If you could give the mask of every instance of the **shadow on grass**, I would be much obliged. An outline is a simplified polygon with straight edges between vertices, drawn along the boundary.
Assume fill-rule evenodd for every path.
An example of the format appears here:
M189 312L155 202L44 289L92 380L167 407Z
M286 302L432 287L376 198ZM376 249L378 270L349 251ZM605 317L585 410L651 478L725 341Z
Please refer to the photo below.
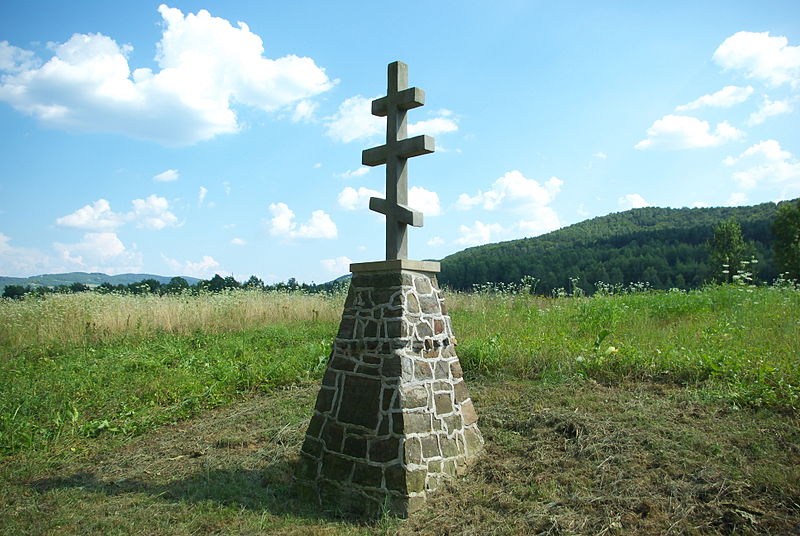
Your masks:
M160 483L155 480L130 478L115 480L104 480L91 471L81 471L69 476L40 479L30 482L31 487L39 493L62 489L77 489L109 496L120 496L128 494L147 494L158 500L191 503L213 502L220 505L260 512L268 512L277 516L290 516L313 520L355 523L369 525L375 523L375 519L357 518L340 513L324 510L303 493L293 481L296 462L281 461L259 470L234 469L217 469L200 471L183 478Z

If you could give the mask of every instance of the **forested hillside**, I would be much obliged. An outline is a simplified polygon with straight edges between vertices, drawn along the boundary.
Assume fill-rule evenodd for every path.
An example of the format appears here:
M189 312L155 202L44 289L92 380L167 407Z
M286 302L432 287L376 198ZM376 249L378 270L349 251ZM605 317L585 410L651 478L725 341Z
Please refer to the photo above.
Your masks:
M443 258L439 281L455 289L469 289L481 283L515 283L527 275L540 279L535 292L548 293L557 288L571 288L570 278L580 278L579 286L587 292L595 291L593 283L626 284L645 281L658 289L698 287L708 280L711 272L707 242L719 222L733 218L741 225L743 238L749 243L758 262L755 267L759 279L770 281L778 275L773 260L771 224L778 206L774 202L754 206L677 209L648 207L626 211L592 219L537 237L473 247Z

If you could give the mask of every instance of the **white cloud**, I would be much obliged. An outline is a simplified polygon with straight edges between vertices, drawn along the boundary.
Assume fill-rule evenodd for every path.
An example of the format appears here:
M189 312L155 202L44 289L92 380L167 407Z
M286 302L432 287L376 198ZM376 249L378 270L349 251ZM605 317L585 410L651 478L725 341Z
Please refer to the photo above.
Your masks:
M109 202L101 198L96 201L91 205L86 205L73 213L56 219L56 224L61 226L100 231L105 230L112 230L120 226L125 222L126 216L121 214L114 213L111 209Z
M292 122L308 122L312 121L314 113L318 107L318 103L307 100L302 100L296 104L292 116Z
M765 96L763 101L759 107L759 109L751 114L748 119L748 125L752 126L764 123L766 119L773 116L791 112L794 109L788 99L784 100L771 101L768 96Z
M132 211L124 214L113 212L108 201L100 198L91 205L87 205L66 216L56 219L56 225L96 231L110 231L128 222L134 222L137 227L153 230L157 230L176 225L179 219L169 210L169 202L164 198L152 194L144 199L136 199L132 201Z
M438 236L435 236L426 242L428 246L434 247L439 246L444 244L445 242L442 238Z
M326 118L327 124L326 134L334 140L346 143L356 140L369 138L384 133L386 128L386 118L371 115L371 102L378 97L370 99L357 95L342 102L334 115ZM409 137L421 134L433 136L458 131L458 124L451 111L442 109L438 111L436 117L408 124L407 131Z
M462 225L458 226L461 236L454 242L461 245L472 246L485 244L497 240L497 236L506 232L504 228L499 223L487 224L476 220L472 226Z
M198 192L198 206L202 206L208 193L208 189L203 186L200 186Z
M186 261L182 263L179 261L170 258L162 254L162 258L168 265L175 275L186 276L207 279L211 277L216 273L226 274L224 270L218 269L220 263L210 256L204 255L199 262Z
M179 178L179 174L178 170L169 169L165 171L154 176L152 180L159 182L169 182L177 180Z
M506 173L493 183L491 190L484 192L480 191L475 195L461 194L456 203L456 207L461 210L468 210L476 206L480 206L486 210L493 210L510 202L518 204L524 208L537 207L542 207L552 202L560 191L563 181L553 176L542 184L533 179L527 179L520 171L514 170Z
M636 193L630 193L632 194L627 194L619 198L618 201L619 206L626 210L630 209L641 208L651 206L640 194Z
M683 149L719 146L742 137L744 133L732 126L726 121L717 124L713 133L710 130L709 123L693 117L673 115L669 114L654 122L647 132L648 138L634 145L636 149Z
M423 213L426 216L437 216L441 214L441 208L438 194L421 187L416 186L409 188L408 195L409 199L408 206ZM384 192L382 192L363 187L357 189L350 187L346 187L338 194L338 204L346 210L352 210L367 209L369 206L370 197L385 198Z
M778 141L770 140L762 141L748 148L737 157L728 157L723 160L724 164L730 166L738 165L744 168L733 173L733 179L742 189L750 189L770 183L783 185L793 190L800 187L800 163L790 152L783 150Z
M607 155L603 152L597 152L592 155L594 158L601 159L606 159L607 157Z
M324 259L320 261L322 265L328 272L339 275L340 274L348 273L350 265L353 261L345 256L340 256L334 259Z
M0 265L2 272L0 275L16 277L25 277L50 271L51 267L50 259L39 251L34 249L13 247L10 243L12 239L0 231Z
M371 169L370 167L362 166L353 170L349 170L342 173L335 175L338 177L347 179L348 178L360 177L366 175Z
M337 227L328 214L321 210L317 210L313 211L310 219L305 223L298 225L294 220L296 214L284 203L281 202L269 205L269 210L273 216L268 225L270 233L274 236L279 236L291 239L294 238L324 238L329 239L336 238L337 234Z
M537 207L531 212L525 215L530 219L520 220L517 224L517 229L526 236L537 236L560 228L560 221L555 210L550 207L544 206L542 207Z
M152 194L144 199L136 199L132 201L133 209L130 218L135 222L137 227L153 230L158 230L168 227L175 226L179 220L169 209L169 204L166 198Z
M729 197L724 204L726 206L740 206L747 205L749 202L748 198L746 194L741 192L733 192Z
M346 143L359 139L369 138L385 131L385 119L371 114L371 99L358 95L347 99L341 103L337 111L333 116L326 118L328 122L326 134L335 140Z
M800 46L788 46L788 39L783 36L770 36L768 32L753 32L741 31L729 37L718 47L713 56L714 61L726 70L739 70L748 78L761 80L772 86L779 86L789 82L794 88L800 85Z
M53 247L60 255L62 259L88 272L102 272L110 274L115 274L140 271L142 266L142 254L127 249L115 232L99 232L97 233L86 233L80 242L73 244L54 243Z
M718 107L727 108L743 102L749 98L755 90L751 87L727 86L722 89L712 94L706 94L691 102L685 105L677 106L675 111L687 111L697 109L703 107Z
M337 199L340 206L346 210L368 209L370 197L383 197L383 193L378 191L363 187L359 187L357 190L348 186L343 189L339 194Z
M151 140L167 145L190 145L222 134L236 132L241 128L231 103L238 103L268 111L286 108L327 90L334 84L312 58L289 55L274 60L264 56L263 40L240 21L235 28L227 20L211 16L206 9L184 15L180 10L161 5L158 9L164 21L161 40L157 45L157 72L147 68L132 69L128 62L131 46L118 44L110 37L100 34L75 34L67 41L53 46L54 56L39 67L29 52L4 44L0 49L0 67L12 73L2 78L0 98L21 112L31 115L48 127L74 131L117 133L139 139Z
M418 122L409 124L407 128L408 136L425 135L434 136L457 131L458 127L457 123L454 119L447 117L436 117L431 119L418 121Z
M237 246L243 246L247 244L248 243L244 240L240 238L234 238L231 240L231 244Z
M414 185L408 192L408 203L409 207L421 212L426 216L437 216L441 214L441 210L438 193Z

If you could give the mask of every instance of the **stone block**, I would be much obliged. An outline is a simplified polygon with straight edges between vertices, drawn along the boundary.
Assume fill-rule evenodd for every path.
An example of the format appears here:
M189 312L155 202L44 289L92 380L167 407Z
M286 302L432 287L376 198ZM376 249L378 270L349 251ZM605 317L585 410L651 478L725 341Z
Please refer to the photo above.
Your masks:
M323 442L326 449L335 452L341 452L341 449L343 437L343 427L339 424L328 420L323 428L321 434L320 438Z
M441 456L441 451L439 445L439 441L437 435L429 434L420 438L422 450L423 459L428 459Z
M420 434L427 434L432 430L431 425L431 415L426 412L416 412L412 413L401 413L404 426L404 433L409 434L417 433Z
M388 387L384 387L382 395L382 411L388 411L397 407L399 407L399 400L395 396L397 389Z
M430 325L426 321L422 321L416 325L416 334L419 339L425 340L433 336L433 331Z
M364 459L366 458L367 444L367 440L361 437L355 437L351 436L345 438L342 453L352 457Z
M463 428L463 420L461 415L457 413L453 414L453 415L443 418L446 430L449 433L459 430Z
M457 404L461 404L470 397L464 381L462 380L454 384L454 389L455 401Z
M425 490L425 488L427 473L425 470L417 470L415 471L408 471L405 476L406 484L406 493L412 493L421 492Z
M452 400L450 394L446 393L440 393L434 395L434 402L437 415L442 415L451 413L453 410Z
M466 444L467 456L472 457L476 455L482 451L484 442L481 434L477 427L473 426L464 429L464 439Z
M393 353L383 358L382 366L381 371L382 375L388 377L398 377L402 374L401 359L399 355Z
M336 382L338 375L336 371L328 368L325 373L323 377L322 385L324 386L336 388Z
M455 460L450 459L442 461L442 468L441 472L450 477L456 476L457 468L457 464Z
M450 367L451 375L454 380L463 377L463 371L459 361L454 361L450 363Z
M420 304L421 309L424 314L433 315L437 315L441 314L440 304L437 298L433 296L419 296Z
M434 319L433 323L434 333L435 335L439 335L445 332L445 325L443 320L439 319Z
M461 405L461 413L464 420L464 425L467 426L471 425L477 422L478 418L471 400L468 400Z
M335 390L330 388L322 387L318 393L315 410L321 413L326 413L331 411L335 394Z
M317 438L320 438L320 433L326 421L326 418L318 414L314 414L312 417L307 430L307 435Z
M408 293L406 300L406 310L410 313L416 314L421 312L420 303L417 297L412 293Z
M393 464L384 468L385 486L387 490L394 491L403 494L407 494L407 470L400 464Z
M409 337L409 331L407 323L402 317L398 319L385 319L385 334L386 338L395 339Z
M360 462L356 462L352 479L353 483L366 487L378 488L382 487L383 471L380 466L375 466Z
M450 458L458 456L459 452L458 446L455 438L448 438L445 436L440 436L440 445L443 458Z
M431 294L433 290L430 279L425 276L419 277L414 277L414 285L417 293L424 295Z
M322 475L326 478L338 482L344 482L349 480L353 469L354 463L351 461L333 454L325 454L322 459Z
M376 462L387 462L397 460L400 454L399 447L399 438L390 438L386 439L370 440L369 451L369 460Z
M368 320L364 326L363 332L363 336L367 338L373 338L378 337L378 333L379 327L378 321L374 320Z
M379 416L381 385L380 379L354 376L346 376L343 383L341 399L337 416L340 422L362 426L369 429L377 428Z
M335 370L342 371L353 371L355 368L355 363L352 358L344 357L339 355L335 355L330 363L330 367Z
M322 453L323 446L322 441L314 437L306 436L301 448L301 452L305 453L314 458L319 459Z
M403 460L406 465L411 464L422 464L422 453L420 440L416 437L410 437L412 438L407 438L403 444Z
M401 397L401 403L402 407L407 409L418 408L428 408L428 391L424 385L414 385L412 386L403 386L400 391Z
M301 455L295 470L295 476L300 479L307 480L313 480L317 478L319 466L319 460L313 457L307 455L303 455L301 450Z
M448 380L449 378L450 367L446 361L438 360L434 365L434 378L438 380Z
M355 317L343 317L340 323L339 330L336 338L348 339L353 338L354 334L355 324Z
M413 364L414 368L414 378L419 381L424 381L429 380L433 378L433 372L429 363L422 361L418 360L414 360Z

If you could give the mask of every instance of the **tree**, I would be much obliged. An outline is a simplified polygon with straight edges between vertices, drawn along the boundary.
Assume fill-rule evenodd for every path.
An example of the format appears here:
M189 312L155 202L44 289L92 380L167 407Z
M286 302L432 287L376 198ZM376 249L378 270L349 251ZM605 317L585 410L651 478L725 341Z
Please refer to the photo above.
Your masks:
M21 285L7 285L4 289L2 296L3 298L18 299L23 298L26 293L30 291L30 287L25 287Z
M189 284L184 278L180 277L172 277L169 283L163 287L166 292L171 293L179 293L189 288Z
M774 220L771 226L771 230L774 236L773 246L775 253L775 258L779 272L788 274L791 279L800 280L800 198L793 203L784 203L779 206Z
M720 222L713 228L713 236L708 243L711 268L714 281L728 283L733 281L733 276L741 266L742 261L746 260L747 249L743 239L740 225L734 218Z
M264 289L264 283L261 279L254 275L251 275L249 279L244 283L243 288L248 289L253 289L260 290Z

